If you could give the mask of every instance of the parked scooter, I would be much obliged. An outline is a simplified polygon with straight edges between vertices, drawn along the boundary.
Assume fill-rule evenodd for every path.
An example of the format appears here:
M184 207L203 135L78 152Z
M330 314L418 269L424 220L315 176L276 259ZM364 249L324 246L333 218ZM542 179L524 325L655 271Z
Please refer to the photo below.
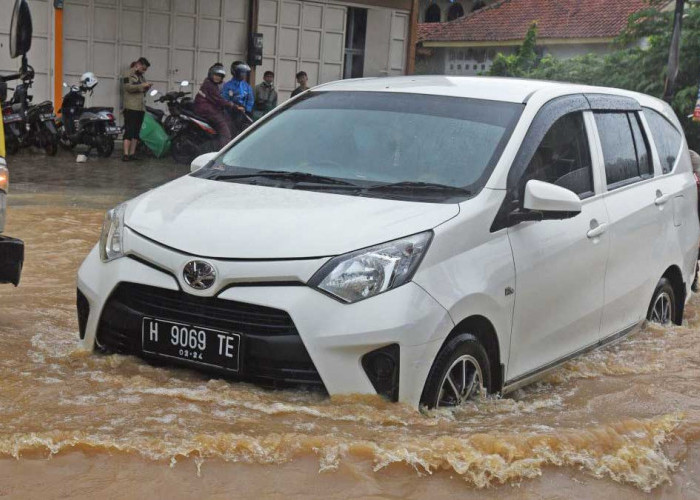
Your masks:
M154 101L158 103L163 103L167 105L168 111L147 105L143 124L140 132L139 151L146 154L151 154L159 158L170 152L171 142L172 137L179 131L179 116L182 103L192 100L187 97L191 92L179 91L173 91L163 94L155 88L149 92L149 97L161 96ZM188 87L190 83L186 80L179 83L181 88Z
M34 69L30 66L26 66L26 70L20 75L21 83L15 87L13 97L3 104L2 110L7 152L13 154L23 147L35 146L44 150L47 154L52 156L56 154L58 145L58 136L55 124L56 117L53 112L53 103L49 100L36 105L30 104L33 98L29 93L34 77Z
M60 143L67 149L72 149L76 146L81 144L89 146L88 155L92 148L96 148L100 157L110 157L114 149L114 143L121 131L116 123L112 107L85 107L85 93L92 95L98 83L97 77L91 72L86 72L81 77L79 85L70 86L68 93L64 96L61 111L62 117L59 123ZM68 84L64 83L64 87L68 88Z

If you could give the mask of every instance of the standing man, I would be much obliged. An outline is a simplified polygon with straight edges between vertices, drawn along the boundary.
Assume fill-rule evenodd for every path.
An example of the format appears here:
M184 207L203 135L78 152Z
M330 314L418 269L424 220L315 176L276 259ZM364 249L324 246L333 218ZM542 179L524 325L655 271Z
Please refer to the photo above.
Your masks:
M274 78L274 73L271 71L265 71L262 83L258 84L255 89L255 107L253 113L253 119L257 120L273 109L277 106L278 96L273 84Z
M299 94L307 90L308 90L308 76L305 71L301 71L296 74L296 80L299 85L292 93L290 97L294 97Z
M123 154L122 161L128 161L133 160L138 142L141 126L144 118L145 110L145 103L144 101L145 93L153 86L145 80L145 73L150 66L149 62L144 56L133 63L122 79L123 85L123 98L125 130L123 139Z

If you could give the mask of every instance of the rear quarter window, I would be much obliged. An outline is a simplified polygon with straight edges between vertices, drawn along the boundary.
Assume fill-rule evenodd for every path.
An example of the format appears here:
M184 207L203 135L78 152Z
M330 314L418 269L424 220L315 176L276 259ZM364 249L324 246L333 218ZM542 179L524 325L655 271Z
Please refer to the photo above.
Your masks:
M663 173L668 173L672 171L679 154L682 142L682 136L675 126L662 115L656 111L649 108L644 108L644 114L651 131L660 160Z

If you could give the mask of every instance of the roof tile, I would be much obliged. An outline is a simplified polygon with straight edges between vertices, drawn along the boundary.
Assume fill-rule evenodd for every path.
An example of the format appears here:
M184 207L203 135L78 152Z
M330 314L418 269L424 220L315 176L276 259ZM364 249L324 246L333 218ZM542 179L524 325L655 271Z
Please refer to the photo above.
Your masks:
M605 38L615 37L625 28L629 15L649 6L649 0L503 0L453 21L442 23L423 23L418 25L418 41L511 41L524 39L528 29L533 22L538 22L538 39Z

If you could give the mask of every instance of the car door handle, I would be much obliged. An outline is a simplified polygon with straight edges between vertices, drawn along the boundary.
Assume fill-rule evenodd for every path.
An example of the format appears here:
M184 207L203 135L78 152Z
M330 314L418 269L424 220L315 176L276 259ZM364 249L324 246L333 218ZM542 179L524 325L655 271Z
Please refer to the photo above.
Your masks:
M606 232L608 224L606 223L601 223L587 232L587 237L590 239L600 236Z
M663 195L659 192L657 192L657 196L654 202L656 206L661 206L668 202L671 198L670 194Z

